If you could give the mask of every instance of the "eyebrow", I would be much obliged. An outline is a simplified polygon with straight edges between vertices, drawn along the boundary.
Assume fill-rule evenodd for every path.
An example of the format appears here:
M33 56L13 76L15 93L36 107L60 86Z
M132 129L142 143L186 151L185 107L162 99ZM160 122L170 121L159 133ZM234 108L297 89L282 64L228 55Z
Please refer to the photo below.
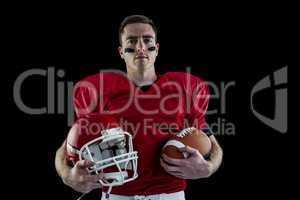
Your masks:
M144 38L149 39L150 37L150 39L154 38L153 39L155 38L151 35L143 35L142 38L146 39ZM137 36L129 36L125 39L128 40L132 39L136 39L139 37Z

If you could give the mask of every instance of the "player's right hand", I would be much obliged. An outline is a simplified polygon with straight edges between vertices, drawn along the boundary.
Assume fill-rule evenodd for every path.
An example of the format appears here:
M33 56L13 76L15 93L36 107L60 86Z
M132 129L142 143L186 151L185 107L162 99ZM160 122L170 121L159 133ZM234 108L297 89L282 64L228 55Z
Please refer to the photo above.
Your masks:
M87 193L93 190L94 189L101 188L101 184L99 183L99 179L103 178L103 173L92 175L89 174L87 168L93 166L94 164L93 162L86 160L81 160L76 163L73 168L70 169L68 173L66 173L64 177L62 177L64 183L72 188L77 191L83 193Z

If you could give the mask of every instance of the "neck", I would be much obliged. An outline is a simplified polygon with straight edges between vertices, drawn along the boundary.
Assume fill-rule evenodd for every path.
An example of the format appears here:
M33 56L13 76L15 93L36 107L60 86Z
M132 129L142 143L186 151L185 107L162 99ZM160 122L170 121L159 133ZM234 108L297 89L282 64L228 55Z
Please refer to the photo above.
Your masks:
M155 72L154 67L152 67L145 70L132 71L128 70L127 73L127 77L132 81L138 86L150 85L151 84L155 81L157 77Z

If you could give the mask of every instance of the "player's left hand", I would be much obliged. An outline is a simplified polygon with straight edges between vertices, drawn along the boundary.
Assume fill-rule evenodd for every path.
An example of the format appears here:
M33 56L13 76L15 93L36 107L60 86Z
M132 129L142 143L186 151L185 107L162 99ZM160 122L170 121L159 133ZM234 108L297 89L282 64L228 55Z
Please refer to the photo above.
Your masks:
M188 157L184 159L177 159L171 158L164 154L162 155L162 159L160 159L160 163L167 173L168 173L179 178L186 179L192 179L205 178L209 177L212 173L212 163L210 163L210 161L205 160L203 156L200 154L198 150L188 146L185 147L179 150L182 152L186 152L188 155Z

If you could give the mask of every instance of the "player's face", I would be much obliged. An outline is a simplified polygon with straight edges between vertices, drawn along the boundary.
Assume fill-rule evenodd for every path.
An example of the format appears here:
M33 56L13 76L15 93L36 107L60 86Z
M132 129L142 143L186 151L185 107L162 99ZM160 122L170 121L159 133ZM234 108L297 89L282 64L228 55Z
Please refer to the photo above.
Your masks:
M122 41L122 45L119 50L121 56L124 60L127 66L127 69L136 71L140 70L144 70L148 68L154 67L154 63L156 59L158 52L159 45L156 41L156 36L154 31L151 25L142 23L137 23L133 24L129 24L125 26L123 33L121 37Z

